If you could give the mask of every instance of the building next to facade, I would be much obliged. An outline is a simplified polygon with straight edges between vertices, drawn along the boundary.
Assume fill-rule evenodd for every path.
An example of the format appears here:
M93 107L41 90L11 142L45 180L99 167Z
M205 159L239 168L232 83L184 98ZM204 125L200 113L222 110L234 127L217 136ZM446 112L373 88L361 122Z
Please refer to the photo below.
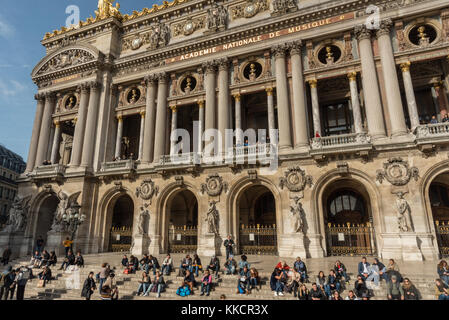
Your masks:
M9 212L12 206L18 191L18 185L16 180L25 170L25 164L22 158L18 155L0 144L0 225L5 225L7 221Z
M9 225L0 235L0 244L9 243L18 254L30 253L38 236L42 236L50 250L60 247L61 240L72 233L77 247L85 253L131 250L134 254L196 251L202 256L224 253L223 241L230 233L236 240L236 252L279 255L285 257L321 257L331 255L370 255L409 260L432 260L448 254L449 194L449 122L445 121L449 106L449 3L445 0L344 0L330 1L296 0L234 0L226 1L178 0L125 16L109 1L100 1L96 16L74 27L47 33L42 43L48 52L31 73L37 87L37 107L26 172L19 179L20 204L13 213L24 225ZM208 163L205 141L197 142L193 131L202 133L214 128L224 135L226 129L265 129L270 133L252 144L238 133L226 161ZM179 141L171 138L172 129L183 129L191 135L182 155L183 164L172 161ZM278 160L278 167L271 171L261 155Z

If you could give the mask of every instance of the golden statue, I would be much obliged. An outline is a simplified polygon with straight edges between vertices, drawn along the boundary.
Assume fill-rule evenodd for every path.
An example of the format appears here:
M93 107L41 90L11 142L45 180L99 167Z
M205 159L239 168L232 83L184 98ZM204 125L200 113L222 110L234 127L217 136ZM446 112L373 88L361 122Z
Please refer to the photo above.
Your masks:
M121 13L119 12L120 6L121 5L117 2L114 7L112 3L114 1L112 0L99 0L98 3L98 9L99 10L95 11L96 17L98 19L105 19L113 16L119 18L121 17Z

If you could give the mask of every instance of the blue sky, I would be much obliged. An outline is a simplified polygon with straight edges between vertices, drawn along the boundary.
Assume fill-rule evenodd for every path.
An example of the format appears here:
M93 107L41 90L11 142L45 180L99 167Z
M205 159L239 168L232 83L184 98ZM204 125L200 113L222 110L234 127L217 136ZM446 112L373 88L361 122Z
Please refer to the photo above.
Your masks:
M40 43L45 33L64 26L67 18L66 9L68 5L77 5L80 9L81 19L85 20L89 15L94 16L98 1L94 0L46 0L34 1L30 0L14 1L1 1L0 21L0 143L18 154L27 160L29 145L34 118L36 105L34 98L37 88L31 80L30 75L34 66L45 56L45 49ZM149 8L155 3L161 4L163 0L120 0L121 13L132 13L132 10L140 10L145 7Z

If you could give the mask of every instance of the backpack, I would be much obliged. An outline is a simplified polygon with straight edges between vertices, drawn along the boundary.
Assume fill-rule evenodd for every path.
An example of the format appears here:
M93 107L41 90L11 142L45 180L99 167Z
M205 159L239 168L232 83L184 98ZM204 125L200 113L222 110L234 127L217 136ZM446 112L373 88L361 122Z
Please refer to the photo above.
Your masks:
M179 287L177 290L176 294L182 297L183 297L187 296L191 294L190 290L188 286L183 286L185 287Z

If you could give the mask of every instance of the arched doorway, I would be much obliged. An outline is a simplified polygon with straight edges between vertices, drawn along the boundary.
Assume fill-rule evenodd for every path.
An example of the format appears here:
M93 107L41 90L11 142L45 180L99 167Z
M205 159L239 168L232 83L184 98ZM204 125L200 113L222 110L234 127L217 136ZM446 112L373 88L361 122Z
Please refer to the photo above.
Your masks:
M168 216L168 246L167 248L169 253L192 253L196 252L198 245L198 201L194 194L188 190L181 190L173 195L171 199L168 202L167 212Z
M269 189L264 186L258 185L249 188L242 193L238 200L239 237L238 241L241 254L258 254L277 255L277 236L276 213L276 205L274 196Z
M129 252L132 244L133 221L134 217L134 204L132 200L129 195L125 194L118 198L113 206L112 213L112 220L110 226L110 231L109 244L108 251L113 252Z
M446 182L449 181L449 173L444 173L437 176L431 184L429 190L429 195L433 218L435 225L435 227L440 254L443 256L449 256L449 184Z
M352 256L375 255L376 251L374 239L374 233L371 210L370 199L363 185L358 182L348 179L344 179L335 182L326 189L323 199L324 219L326 232L327 250L329 256L338 256L345 255Z
M47 234L50 230L53 223L54 215L57 207L59 203L59 200L57 196L53 194L49 194L42 202L38 212L38 214L35 232L34 238L37 239L41 236L44 241L45 245L47 242Z

